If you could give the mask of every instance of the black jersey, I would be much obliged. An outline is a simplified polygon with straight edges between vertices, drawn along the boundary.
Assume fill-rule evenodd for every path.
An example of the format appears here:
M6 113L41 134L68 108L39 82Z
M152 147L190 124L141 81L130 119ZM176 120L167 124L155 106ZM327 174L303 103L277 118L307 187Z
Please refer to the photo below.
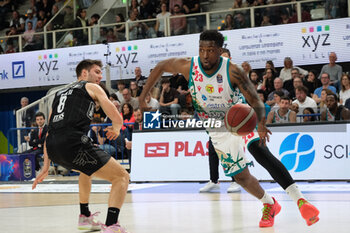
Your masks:
M93 115L95 107L95 103L91 97L88 93L85 87L87 82L85 81L81 81L71 87L62 90L57 92L54 99L52 106L52 111L51 116L49 122L49 133L59 130L67 130L67 132L76 131L84 133L82 134L87 134Z

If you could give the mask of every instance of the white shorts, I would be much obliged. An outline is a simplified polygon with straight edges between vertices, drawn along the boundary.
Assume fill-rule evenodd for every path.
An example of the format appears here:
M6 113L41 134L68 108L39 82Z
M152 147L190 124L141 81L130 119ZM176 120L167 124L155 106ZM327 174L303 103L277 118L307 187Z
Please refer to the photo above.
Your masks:
M256 129L255 130L247 135L242 137L243 142L245 149L246 150L247 150L252 142L260 140L259 135Z
M244 151L244 147L243 140L241 136L236 136L229 132L208 132L216 152L220 160L224 170L225 176L233 176L243 171L246 167L249 162L246 158Z

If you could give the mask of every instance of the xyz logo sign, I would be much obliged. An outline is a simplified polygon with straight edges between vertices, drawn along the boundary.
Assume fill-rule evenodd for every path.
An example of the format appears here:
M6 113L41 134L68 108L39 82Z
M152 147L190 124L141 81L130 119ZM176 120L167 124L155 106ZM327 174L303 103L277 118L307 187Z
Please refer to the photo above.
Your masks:
M315 35L307 36L302 36L304 43L302 47L303 48L306 46L312 48L312 52L315 52L320 44L322 46L327 46L332 45L327 41L329 37L329 34L320 34L322 35L313 36Z
M116 54L117 59L117 63L115 64L119 65L117 64L123 65L123 68L125 68L131 63L138 63L137 58L137 54L139 53L135 52L130 52L132 53L124 54Z
M39 72L45 72L45 75L49 75L50 71L54 71L58 70L57 63L58 65L58 60L51 60L50 62L46 61L38 62L39 66L40 66L39 68Z

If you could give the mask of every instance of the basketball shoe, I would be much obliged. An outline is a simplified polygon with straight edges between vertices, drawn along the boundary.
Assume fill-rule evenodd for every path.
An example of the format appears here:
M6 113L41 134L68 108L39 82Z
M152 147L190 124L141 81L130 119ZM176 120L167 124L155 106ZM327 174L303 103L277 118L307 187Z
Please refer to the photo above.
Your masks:
M119 223L115 223L117 224L109 225L111 226L102 225L102 228L100 233L129 233L122 227L121 227Z
M301 197L298 201L298 204L299 210L302 216L306 221L307 225L310 226L315 223L319 221L319 216L318 218L319 212L319 210L314 206L304 199L302 198Z
M231 182L229 188L227 189L227 193L229 193L240 192L241 190L240 185L235 182Z
M80 214L79 216L78 229L81 230L90 230L92 231L101 230L101 225L102 225L99 221L95 221L97 220L93 218L99 214L101 213L99 212L95 212L97 213L92 214L88 217L87 217L84 215Z
M199 190L201 193L206 192L212 192L210 191L220 190L220 187L219 183L214 183L211 181L210 181L203 187L199 189L201 190Z
M263 213L263 215L259 224L260 227L272 227L274 224L274 217L280 212L281 208L281 207L274 197L271 198L274 200L274 204L270 205L272 204L265 203L262 211Z

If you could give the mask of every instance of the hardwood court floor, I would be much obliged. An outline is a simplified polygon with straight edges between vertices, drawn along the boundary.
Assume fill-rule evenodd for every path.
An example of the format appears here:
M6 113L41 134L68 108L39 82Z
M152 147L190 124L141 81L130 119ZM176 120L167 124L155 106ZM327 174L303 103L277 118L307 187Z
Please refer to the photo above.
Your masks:
M230 183L221 183L221 193L199 194L198 189L204 184L194 183L168 183L161 186L139 189L127 194L126 201L122 209L120 221L131 233L226 233L230 232L247 233L297 233L301 232L322 233L344 233L349 232L350 200L350 184L344 183L323 183L299 184L302 190L306 188L305 196L321 210L320 221L311 227L306 226L298 211L295 203L290 200L288 196L281 191L276 184L262 183L263 187L278 200L282 207L281 212L276 218L274 227L262 229L257 226L261 216L262 204L245 192L229 194L224 192ZM0 192L0 233L74 233L81 232L76 227L79 212L78 199L77 193L8 193ZM108 194L104 193L91 193L90 211L101 211L100 220L104 222L106 213ZM6 188L0 185L0 190Z

